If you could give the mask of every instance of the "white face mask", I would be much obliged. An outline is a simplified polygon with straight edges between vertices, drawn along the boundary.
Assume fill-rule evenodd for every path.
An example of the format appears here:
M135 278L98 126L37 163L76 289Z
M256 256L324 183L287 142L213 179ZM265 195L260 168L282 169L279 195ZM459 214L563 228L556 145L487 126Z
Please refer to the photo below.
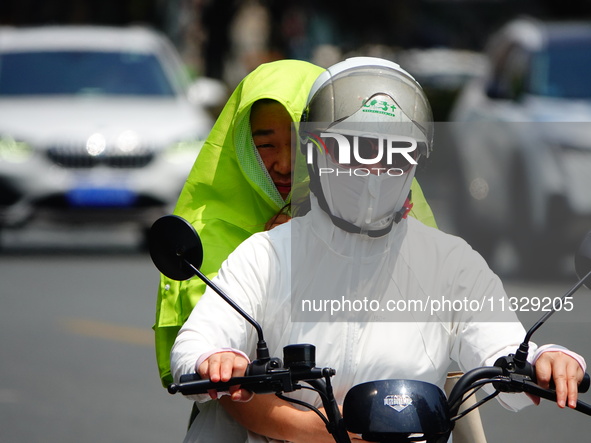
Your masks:
M416 168L412 167L403 174L396 176L385 173L378 175L372 174L366 169L345 168L335 163L329 155L318 155L318 171L332 170L332 173L320 173L320 184L329 209L332 214L360 228L362 232L382 229L390 225L395 215L403 206L408 196Z

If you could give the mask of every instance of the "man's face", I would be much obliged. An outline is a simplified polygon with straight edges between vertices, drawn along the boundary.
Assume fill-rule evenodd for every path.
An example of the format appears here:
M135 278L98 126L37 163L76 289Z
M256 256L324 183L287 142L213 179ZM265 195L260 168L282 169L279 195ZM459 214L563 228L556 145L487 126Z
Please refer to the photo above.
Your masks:
M281 196L286 199L291 190L291 175L292 167L291 144L291 127L292 121L290 116L286 110L280 103L272 101L257 102L252 106L250 119L253 141L265 166Z

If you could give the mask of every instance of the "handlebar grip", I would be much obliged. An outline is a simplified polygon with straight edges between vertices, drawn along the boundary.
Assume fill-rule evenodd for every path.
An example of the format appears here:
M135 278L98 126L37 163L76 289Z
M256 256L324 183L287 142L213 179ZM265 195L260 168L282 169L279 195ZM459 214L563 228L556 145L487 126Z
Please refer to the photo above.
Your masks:
M185 392L189 391L189 394L196 394L205 393L209 389L208 385L211 384L211 381L202 379L198 373L194 373L190 374L185 374L181 376L178 383L172 383L168 385L167 389L170 394L175 394L179 392L186 395Z
M248 375L232 378L226 382L212 382L208 379L201 379L198 374L186 374L181 376L178 384L170 384L167 391L172 394L179 392L184 395L206 394L209 390L226 391L232 386L239 385L243 388L257 393L291 392L298 387L294 384L299 381L304 381L318 379L334 375L334 370L330 368L312 368L304 371L291 371L286 369L274 370L261 374Z
M581 381L578 386L578 392L581 393L586 393L589 389L591 385L591 378L589 374L588 373L584 373L583 379ZM556 389L555 383L552 380L549 385L549 389L553 391ZM537 383L535 376L531 379L536 383Z
M198 374L186 374L180 377L179 384L170 384L167 391L172 394L179 392L184 395L190 395L205 394L210 390L214 390L220 392L226 391L232 386L239 385L254 392L266 392L271 386L271 391L275 386L273 383L276 379L265 374L232 378L226 382L213 382L208 379L201 379Z
M578 392L581 393L586 393L589 389L591 385L591 378L589 374L585 373L583 378L581 382L578 387Z

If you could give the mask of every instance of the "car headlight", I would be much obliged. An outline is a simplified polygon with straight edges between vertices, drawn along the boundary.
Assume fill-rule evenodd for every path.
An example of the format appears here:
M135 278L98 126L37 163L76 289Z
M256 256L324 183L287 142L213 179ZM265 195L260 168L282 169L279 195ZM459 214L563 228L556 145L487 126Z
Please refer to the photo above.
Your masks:
M171 163L180 164L185 164L189 163L192 164L195 160L204 142L203 140L193 140L189 141L184 141L176 143L168 147L164 153L164 158Z
M33 148L28 144L24 142L15 140L14 138L8 136L0 137L0 161L6 161L10 163L23 163L29 160L33 154Z

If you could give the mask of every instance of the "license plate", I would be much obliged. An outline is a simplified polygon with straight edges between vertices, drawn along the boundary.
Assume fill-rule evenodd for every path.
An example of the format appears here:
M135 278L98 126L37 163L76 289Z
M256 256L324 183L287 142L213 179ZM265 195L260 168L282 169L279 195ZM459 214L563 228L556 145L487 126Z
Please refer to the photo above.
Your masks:
M80 187L70 190L67 195L67 198L70 205L76 207L127 207L132 206L135 202L137 197L135 193L125 188L107 187Z

